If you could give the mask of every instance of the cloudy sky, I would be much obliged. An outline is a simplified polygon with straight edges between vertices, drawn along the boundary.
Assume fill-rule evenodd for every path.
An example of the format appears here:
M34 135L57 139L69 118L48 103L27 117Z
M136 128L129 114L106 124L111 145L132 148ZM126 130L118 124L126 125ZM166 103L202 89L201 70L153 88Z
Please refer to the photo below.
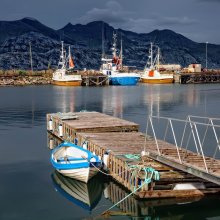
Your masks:
M59 29L66 25L69 21L73 24L81 23L82 24L97 20L103 20L116 28L120 28L140 33L148 33L156 29L170 29L187 37L197 42L206 42L220 44L220 0L0 0L0 20L16 20L25 17L31 17L35 18L44 24L55 29Z

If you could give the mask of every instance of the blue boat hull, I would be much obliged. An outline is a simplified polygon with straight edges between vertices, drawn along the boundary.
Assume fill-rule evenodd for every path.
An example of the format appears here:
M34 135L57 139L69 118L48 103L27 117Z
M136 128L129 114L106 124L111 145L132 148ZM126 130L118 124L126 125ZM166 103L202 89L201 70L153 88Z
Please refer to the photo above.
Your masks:
M125 77L115 76L111 76L109 80L110 80L110 84L113 85L123 85L121 86L130 85L136 85L138 82L140 78L141 77Z

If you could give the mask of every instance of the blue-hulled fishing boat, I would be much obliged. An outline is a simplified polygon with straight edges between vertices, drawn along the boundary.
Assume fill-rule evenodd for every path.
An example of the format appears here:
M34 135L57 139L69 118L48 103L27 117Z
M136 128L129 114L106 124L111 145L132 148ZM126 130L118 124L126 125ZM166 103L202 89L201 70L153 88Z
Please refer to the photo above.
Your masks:
M120 85L124 86L129 85L136 85L140 79L140 75L134 72L128 72L130 71L124 69L122 63L122 41L121 44L121 50L119 55L117 55L116 42L116 34L113 34L113 39L112 56L103 55L102 58L102 62L101 71L103 74L108 76L109 82L112 85Z
M51 162L54 168L59 172L64 175L81 181L87 183L89 179L93 177L97 173L99 168L101 167L102 163L98 156L95 155L88 150L81 147L75 144L68 142L64 142L52 150L51 155Z

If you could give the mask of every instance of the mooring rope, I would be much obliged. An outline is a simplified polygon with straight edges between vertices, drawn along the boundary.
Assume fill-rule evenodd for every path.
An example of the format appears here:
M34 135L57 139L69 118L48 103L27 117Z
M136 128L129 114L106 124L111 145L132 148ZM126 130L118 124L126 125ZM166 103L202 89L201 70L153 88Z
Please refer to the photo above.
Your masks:
M117 176L125 172L126 172L126 170L120 173L116 174L109 174L104 172L96 166L92 163L94 162L90 162L94 168L95 168L101 173L107 176L115 176L116 175Z
M115 207L126 199L137 191L141 188L146 184L148 184L153 180L151 179L159 180L160 176L159 178L159 172L154 169L151 167L145 167L144 171L146 172L145 179L143 183L144 184L142 184L122 199L116 203L108 209L101 214L103 215L108 214L108 213L111 209ZM150 172L150 176L148 178L148 176Z

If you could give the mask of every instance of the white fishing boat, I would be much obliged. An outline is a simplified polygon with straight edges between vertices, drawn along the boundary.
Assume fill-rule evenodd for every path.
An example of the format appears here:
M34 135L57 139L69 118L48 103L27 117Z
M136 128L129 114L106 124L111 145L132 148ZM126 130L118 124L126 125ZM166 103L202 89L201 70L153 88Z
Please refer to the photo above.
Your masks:
M52 82L52 84L56 85L65 86L80 86L82 81L81 75L76 71L74 69L75 66L73 60L72 55L71 57L70 46L69 49L69 53L67 57L66 58L66 54L64 50L63 42L61 42L62 46L62 48L57 70L53 73Z
M121 44L121 48L120 53L121 54L117 55L116 42L117 44L116 34L113 34L113 42L112 53L112 57L110 56L103 55L102 57L102 61L101 72L105 75L107 75L109 79L109 83L113 85L136 85L138 82L140 78L140 75L136 73L132 72L128 72L123 70L122 59L122 41Z
M52 150L51 155L51 162L54 168L59 172L65 176L79 180L86 183L96 174L97 174L102 164L102 162L99 158L99 157L91 153L90 151L83 148L79 146L69 142L64 142Z
M52 178L55 189L63 196L70 201L84 209L90 211L95 208L95 207L101 199L103 190L103 183L98 176L98 178L93 178L87 183L82 182L77 180L66 177L55 171L52 175Z
M151 43L151 45L149 53L148 61L143 74L141 74L141 82L145 83L162 84L169 83L173 83L174 81L174 77L172 73L171 74L161 73L159 69L160 65L159 63L160 61L160 49L161 48L157 47L157 53L155 57L154 58L153 47L153 43Z

